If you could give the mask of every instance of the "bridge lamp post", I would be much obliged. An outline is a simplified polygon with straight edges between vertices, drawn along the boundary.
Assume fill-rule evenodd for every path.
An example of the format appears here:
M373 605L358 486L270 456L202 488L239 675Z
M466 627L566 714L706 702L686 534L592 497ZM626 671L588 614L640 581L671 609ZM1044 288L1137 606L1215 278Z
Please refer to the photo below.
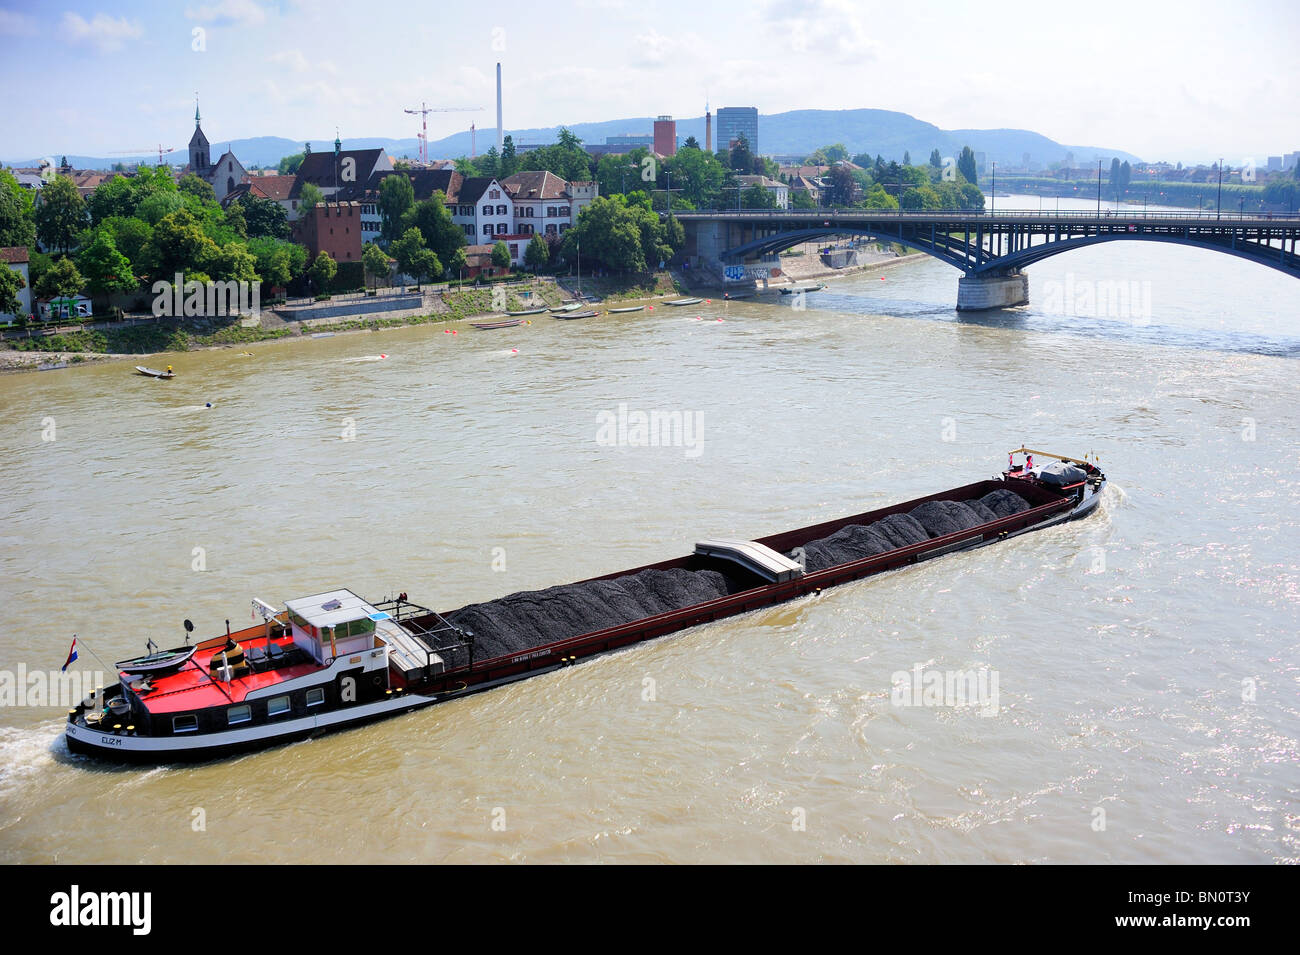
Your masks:
M1098 159L1098 166L1097 191L1097 217L1100 218L1101 185L1102 169L1102 160Z
M996 161L992 161L991 203L991 209L990 214L993 215L996 211Z

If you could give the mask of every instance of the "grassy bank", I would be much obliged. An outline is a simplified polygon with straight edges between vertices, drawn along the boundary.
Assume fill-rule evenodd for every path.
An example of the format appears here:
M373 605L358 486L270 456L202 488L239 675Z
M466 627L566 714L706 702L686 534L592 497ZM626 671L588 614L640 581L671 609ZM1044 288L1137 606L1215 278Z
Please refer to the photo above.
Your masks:
M337 321L314 320L309 326L295 321L272 327L244 327L236 317L218 322L211 319L180 319L125 326L106 326L37 337L6 340L4 346L14 351L115 354L149 354L163 352L181 352L197 348L238 345L303 336L325 331L374 330L438 322L456 321L494 312L521 310L528 304L519 293L532 290L531 302L556 306L566 295L557 284L538 282L525 287L504 287L504 306L499 296L494 309L493 288L485 287L451 291L442 294L439 307L430 313L412 316L384 317L381 312L370 316L342 317Z

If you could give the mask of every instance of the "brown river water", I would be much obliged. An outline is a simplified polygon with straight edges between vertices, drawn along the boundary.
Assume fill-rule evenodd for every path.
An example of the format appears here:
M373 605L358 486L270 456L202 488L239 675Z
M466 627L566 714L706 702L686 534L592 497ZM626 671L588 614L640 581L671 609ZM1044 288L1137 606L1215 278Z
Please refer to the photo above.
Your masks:
M1295 279L1213 253L1123 242L1052 258L1030 269L1031 306L977 317L954 313L957 272L932 260L840 280L805 301L730 302L487 331L436 325L373 333L172 356L176 381L144 380L123 363L0 377L0 440L6 487L0 536L0 582L9 618L0 639L0 672L57 671L76 632L83 672L142 651L147 638L177 646L187 616L204 637L247 624L251 596L273 602L343 586L373 599L400 592L441 609L683 555L702 537L756 537L987 478L1020 443L1068 454L1097 453L1111 481L1099 511L1086 519L636 646L580 665L357 730L196 767L116 768L69 755L60 738L65 706L9 700L0 709L0 862L976 862L1203 863L1300 861L1300 639L1300 373L1300 316ZM899 705L891 685L914 670L995 674L996 705ZM1138 315L1097 314L1051 301L1052 290L1108 281L1150 283ZM686 426L665 447L610 439L609 420L675 413Z

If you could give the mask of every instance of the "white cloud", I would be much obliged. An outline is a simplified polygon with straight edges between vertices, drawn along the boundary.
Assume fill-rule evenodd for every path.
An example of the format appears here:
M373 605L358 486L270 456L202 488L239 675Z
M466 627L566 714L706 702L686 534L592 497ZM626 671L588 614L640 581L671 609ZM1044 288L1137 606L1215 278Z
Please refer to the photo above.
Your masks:
M804 0L797 2L783 1L769 8L769 18L774 29L774 37L791 52L816 56L856 60L873 59L878 55L879 44L872 39L861 17L861 9L850 0Z
M114 52L123 48L128 40L139 38L144 32L137 22L129 21L124 17L115 18L103 13L97 13L89 22L77 13L65 12L60 23L60 28L64 37L72 43L90 45L102 53Z
M270 62L286 65L295 72L301 73L316 71L331 74L338 74L337 66L330 60L310 60L300 49L288 49L273 54L268 58Z
M10 10L0 9L0 35L19 36L31 36L36 34L36 21L30 16Z
M186 16L191 19L222 25L258 26L266 21L266 9L254 0L217 0L217 2L200 6L186 8Z

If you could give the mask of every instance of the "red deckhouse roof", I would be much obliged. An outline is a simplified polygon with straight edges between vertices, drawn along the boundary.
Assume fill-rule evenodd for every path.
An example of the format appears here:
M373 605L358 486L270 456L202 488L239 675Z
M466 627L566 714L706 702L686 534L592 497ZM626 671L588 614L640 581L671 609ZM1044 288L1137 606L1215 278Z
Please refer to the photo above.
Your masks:
M172 674L150 679L153 689L138 696L152 714L194 711L210 707L226 706L243 702L248 694L321 669L315 662L309 662L279 669L247 674L228 683L214 681L209 675L209 666L213 655L219 656L225 641L212 650L199 650L183 668ZM250 631L243 631L232 635L247 650L254 646L266 647L263 629L258 627ZM293 648L292 637L286 637L272 641L285 649Z

